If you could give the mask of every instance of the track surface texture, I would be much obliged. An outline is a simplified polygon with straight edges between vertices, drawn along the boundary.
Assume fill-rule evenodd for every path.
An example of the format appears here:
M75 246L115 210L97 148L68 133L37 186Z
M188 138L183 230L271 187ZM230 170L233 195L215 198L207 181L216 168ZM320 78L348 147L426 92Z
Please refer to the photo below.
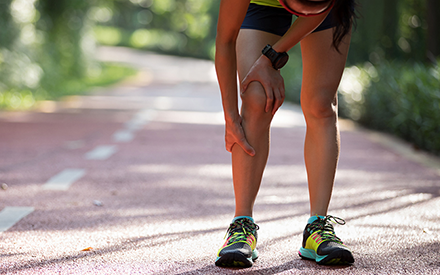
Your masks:
M251 268L235 269L215 267L214 261L234 212L234 201L231 176L230 155L224 148L224 129L220 95L212 62L160 55L123 48L99 48L98 57L103 60L129 63L141 69L139 75L110 88L95 90L88 95L66 98L59 102L43 102L37 112L0 112L0 185L0 225L18 219L0 233L0 274L440 274L440 170L439 159L414 149L400 140L361 128L347 121L340 121L342 150L329 214L346 219L347 225L335 227L336 233L354 253L355 263L350 266L322 266L300 258L298 252L309 209L307 187L303 156L305 124L299 107L285 103L276 115L273 124L270 156L256 204L254 217L260 228L258 242L259 258Z

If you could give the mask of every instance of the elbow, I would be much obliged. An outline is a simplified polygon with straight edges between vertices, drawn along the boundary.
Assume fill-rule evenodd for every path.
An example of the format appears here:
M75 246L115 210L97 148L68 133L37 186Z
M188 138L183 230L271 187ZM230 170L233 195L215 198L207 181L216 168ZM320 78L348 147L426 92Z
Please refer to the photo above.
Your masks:
M215 59L217 64L217 61L230 58L230 57L235 55L236 45L236 39L219 39L217 36L215 47L216 45L215 55Z
M236 42L236 38L232 37L221 37L217 36L216 39L215 45L217 49L223 49L233 47L235 48Z
M216 41L216 47L226 47L235 46L237 39L239 31L239 29L231 30L227 31L223 31L219 29L217 30Z

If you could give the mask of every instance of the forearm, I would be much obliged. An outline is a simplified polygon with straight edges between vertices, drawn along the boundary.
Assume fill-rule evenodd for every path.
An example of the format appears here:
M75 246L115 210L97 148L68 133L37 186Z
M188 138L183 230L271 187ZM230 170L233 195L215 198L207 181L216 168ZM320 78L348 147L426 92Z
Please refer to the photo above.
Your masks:
M237 90L238 92L237 83L237 75L236 57L235 44L234 40L229 42L217 42L216 45L215 66L217 74L218 81L221 93L222 102L225 118L227 120L232 120L239 116L238 105Z
M322 22L328 14L328 12L321 15L310 17L301 17L297 18L284 36L280 38L280 40L272 46L277 52L286 52L288 51L305 37L315 30Z
M239 119L237 87L237 71L236 42L239 31L249 5L250 0L221 0L220 5L218 22L217 27L216 48L215 65L222 98L222 102L224 111L225 119L228 121L233 121Z

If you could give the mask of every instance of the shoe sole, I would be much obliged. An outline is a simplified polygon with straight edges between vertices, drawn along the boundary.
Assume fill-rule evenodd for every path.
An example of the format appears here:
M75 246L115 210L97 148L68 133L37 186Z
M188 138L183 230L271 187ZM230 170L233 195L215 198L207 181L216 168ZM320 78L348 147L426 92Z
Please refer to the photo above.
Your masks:
M215 262L215 265L221 267L236 267L247 268L252 266L254 261L258 258L258 253L256 249L252 252L252 257L248 258L242 254L238 252L233 252L227 253L217 258Z
M354 263L354 259L352 255L349 251L343 250L338 250L328 255L322 256L318 255L315 251L310 249L306 249L301 247L299 251L299 256L304 259L309 260L315 261L317 263L321 265L349 265L353 263Z

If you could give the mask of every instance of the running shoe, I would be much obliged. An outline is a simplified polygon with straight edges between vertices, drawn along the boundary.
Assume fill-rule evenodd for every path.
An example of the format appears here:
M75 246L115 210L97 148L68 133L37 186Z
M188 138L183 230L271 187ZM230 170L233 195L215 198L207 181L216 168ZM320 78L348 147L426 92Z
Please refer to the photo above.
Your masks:
M258 253L256 248L257 238L257 230L260 228L254 222L247 218L240 218L231 223L227 231L227 239L225 243L218 252L215 264L222 267L251 267L253 263L258 257Z
M299 251L299 256L304 259L317 261L318 264L327 265L339 265L352 264L354 260L352 253L335 234L332 222L342 225L346 222L342 219L328 215L323 218L318 217L315 221L307 225L303 234L303 244Z

